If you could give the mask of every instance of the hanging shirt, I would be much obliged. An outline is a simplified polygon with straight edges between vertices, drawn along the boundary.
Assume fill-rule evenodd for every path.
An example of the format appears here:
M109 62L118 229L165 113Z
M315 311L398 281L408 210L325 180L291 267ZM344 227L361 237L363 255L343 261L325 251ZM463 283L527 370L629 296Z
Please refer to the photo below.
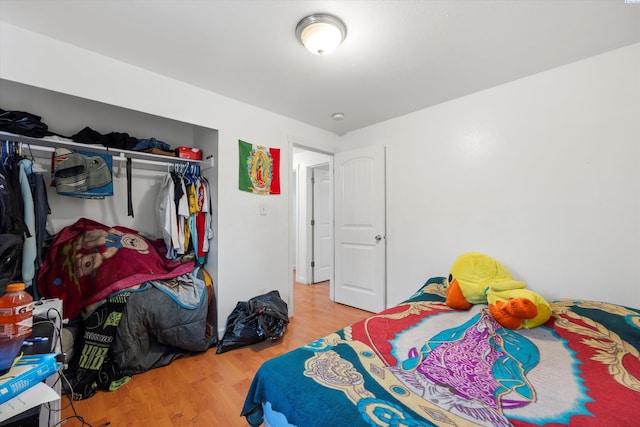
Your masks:
M170 259L175 258L177 253L181 246L179 240L176 205L174 201L175 195L175 188L171 173L167 173L164 178L156 201L156 211L157 235L161 236L165 244L167 251L166 257Z
M27 175L32 173L31 167L32 163L30 159L23 159L18 162L19 168L19 177L20 187L23 199L24 216L24 220L29 232L25 237L22 258L22 279L26 287L31 286L35 275L35 262L37 253L35 229L35 216L33 196Z
M185 253L188 247L188 227L185 227L187 221L189 216L189 207L186 186L183 178L179 179L180 190L182 194L179 201L177 214L178 216L178 233L180 245L180 248L178 252L181 256Z

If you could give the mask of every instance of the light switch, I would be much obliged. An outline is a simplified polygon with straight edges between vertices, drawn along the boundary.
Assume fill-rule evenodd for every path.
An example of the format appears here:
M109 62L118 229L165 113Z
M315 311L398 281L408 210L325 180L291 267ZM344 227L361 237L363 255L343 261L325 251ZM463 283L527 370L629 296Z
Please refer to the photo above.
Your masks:
M266 215L268 214L268 210L266 204L264 203L260 203L259 206L259 211L260 215Z

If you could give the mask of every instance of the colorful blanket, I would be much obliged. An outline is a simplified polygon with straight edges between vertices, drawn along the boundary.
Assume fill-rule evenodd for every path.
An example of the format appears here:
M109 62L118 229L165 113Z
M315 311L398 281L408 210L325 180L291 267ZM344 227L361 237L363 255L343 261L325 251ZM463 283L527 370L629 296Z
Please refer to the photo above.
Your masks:
M38 276L38 290L40 294L49 298L60 298L64 300L64 317L72 320L78 317L83 307L97 302L115 292L141 284L147 281L173 278L191 272L194 267L193 262L183 263L166 259L162 251L166 252L162 240L147 240L135 230L120 226L110 227L86 218L82 218L58 233L43 260L43 265Z
M265 362L256 374L248 392L242 414L255 427L262 421L262 404L267 402L293 425L309 427L333 425L364 426L429 426L433 425L532 426L546 425L581 426L624 426L637 425L640 415L640 310L599 302L566 300L552 301L553 316L545 325L531 330L511 330L503 328L495 322L484 305L477 305L468 311L456 311L443 304L447 283L445 278L432 278L407 301L290 352Z

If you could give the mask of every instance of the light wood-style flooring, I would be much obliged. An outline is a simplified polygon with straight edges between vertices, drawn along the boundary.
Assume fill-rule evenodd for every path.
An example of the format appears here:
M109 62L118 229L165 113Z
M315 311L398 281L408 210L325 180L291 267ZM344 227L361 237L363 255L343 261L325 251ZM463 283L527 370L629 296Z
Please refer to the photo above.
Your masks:
M371 314L370 313L329 301L329 282L310 285L294 284L294 304L295 316L291 318L285 335L279 340L260 343L218 354L215 347L202 354L178 359L169 365L134 376L130 382L114 392L100 391L88 400L74 401L72 407L68 398L63 395L61 420L69 418L63 425L67 427L86 426L101 427L152 426L156 427L199 426L203 427L222 426L228 427L248 425L240 413L248 389L254 374L264 361L331 333ZM85 422L73 417L74 410Z

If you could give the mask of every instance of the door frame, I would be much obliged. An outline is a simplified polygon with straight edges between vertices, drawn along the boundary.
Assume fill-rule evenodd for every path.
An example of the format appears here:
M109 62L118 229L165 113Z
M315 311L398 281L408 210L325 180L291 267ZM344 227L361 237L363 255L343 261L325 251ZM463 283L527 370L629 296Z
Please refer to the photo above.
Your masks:
M299 220L296 216L299 210L295 204L300 202L299 198L294 195L292 191L289 191L288 200L289 207L288 212L290 216L289 221L289 243L292 247L289 248L289 254L295 254L289 257L289 262L288 271L291 278L289 293L290 297L288 303L289 316L293 318L294 312L293 287L294 277L292 276L294 269L300 268L297 262L297 243L296 228ZM288 159L287 163L289 186L290 189L298 188L302 180L301 175L303 175L299 169L294 173L293 166L293 156L294 148L306 151L313 152L325 155L329 157L328 161L331 184L332 198L333 196L333 172L334 152L320 149L308 145L292 137L288 137ZM333 270L329 281L330 291L329 299L334 301L334 273ZM331 214L333 218L333 201L331 201ZM326 161L318 163L318 165L325 164L328 162ZM334 249L332 243L332 259ZM306 180L302 185L307 185ZM335 267L336 266L332 266L332 271ZM332 240L333 238L333 229L332 231ZM306 169L311 168L309 165ZM296 179L297 183L293 181Z

